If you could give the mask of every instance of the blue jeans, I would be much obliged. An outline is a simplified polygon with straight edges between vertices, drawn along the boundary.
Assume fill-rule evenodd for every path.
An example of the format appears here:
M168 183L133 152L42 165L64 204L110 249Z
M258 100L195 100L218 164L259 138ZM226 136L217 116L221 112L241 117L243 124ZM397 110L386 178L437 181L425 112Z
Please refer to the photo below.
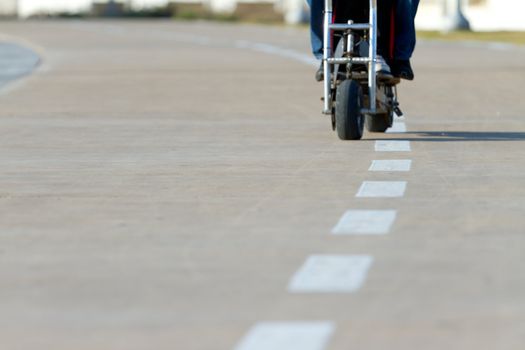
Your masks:
M415 19L419 3L420 0L397 0L396 9L396 30L395 45L394 58L400 60L409 60L414 52L416 44L416 40Z
M396 29L396 40L394 56L395 59L406 60L410 59L415 48L416 42L416 34L414 22L420 0L397 0L396 11L396 18L397 22ZM323 56L323 22L324 0L308 0L311 14L310 19L310 33L312 53L319 61Z
M316 59L321 60L323 57L323 20L324 4L324 0L307 0L308 4L310 8L310 35L312 52Z

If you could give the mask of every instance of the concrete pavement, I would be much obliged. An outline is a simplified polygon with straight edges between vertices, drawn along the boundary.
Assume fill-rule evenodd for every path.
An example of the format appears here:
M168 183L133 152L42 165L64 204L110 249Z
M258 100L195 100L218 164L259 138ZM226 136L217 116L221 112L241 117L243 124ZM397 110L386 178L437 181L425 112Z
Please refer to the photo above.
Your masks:
M0 31L40 47L44 66L16 88L0 96L0 214L0 338L5 349L111 349L252 350L263 342L249 331L262 322L326 322L334 328L320 328L317 349L454 349L522 349L525 342L524 173L525 104L520 89L525 69L524 49L502 51L453 44L421 43L415 59L416 81L400 86L401 102L406 115L407 133L379 135L367 134L361 142L340 142L330 128L329 121L320 114L321 86L313 81L314 65L309 61L306 32L300 29L203 23L142 22L48 22L2 23ZM295 292L288 284L310 256L372 256L370 269L337 265L337 258L321 264L298 285L331 284L330 275L337 271L336 282L365 276L354 292ZM385 235L331 235L331 231L347 210L393 210L397 216ZM364 181L406 182L406 190L397 198L355 197ZM410 172L368 172L373 160L412 160ZM410 141L410 152L375 152L376 140ZM293 332L281 327L285 338ZM272 329L265 337L272 344Z

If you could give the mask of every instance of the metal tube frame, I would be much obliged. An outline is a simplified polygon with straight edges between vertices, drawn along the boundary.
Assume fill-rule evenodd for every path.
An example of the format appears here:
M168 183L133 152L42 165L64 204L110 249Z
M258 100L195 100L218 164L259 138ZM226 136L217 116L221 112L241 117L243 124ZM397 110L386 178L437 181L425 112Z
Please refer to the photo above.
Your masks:
M368 85L369 89L369 109L372 115L376 113L376 89L377 81L376 77L377 73L376 69L377 53L377 0L370 0L369 19L370 23L369 40L369 69Z
M328 59L332 57L331 36L332 30L329 28L332 23L333 9L332 4L332 0L325 0L324 20L323 41L323 59L324 81L324 107L323 114L332 114L331 79L331 72L330 65Z
M333 15L333 0L325 0L325 4L323 28L323 60L324 82L324 105L323 114L332 114L332 98L331 73L330 64L348 62L352 62L347 58L343 60L335 59L332 52L332 31L337 30L360 29L369 29L369 58L361 58L361 60L368 63L368 77L369 99L369 107L368 112L374 115L377 111L376 104L377 72L376 66L377 60L377 0L370 0L369 7L369 24L338 24L332 23ZM355 57L354 62L358 61Z
M352 24L354 23L342 24L334 23L329 25L329 28L333 30L345 30L349 29L358 30L369 30L370 26L369 24Z
M371 60L367 57L341 57L339 58L328 58L327 62L328 61L330 64L338 64L357 63L364 63L368 64Z

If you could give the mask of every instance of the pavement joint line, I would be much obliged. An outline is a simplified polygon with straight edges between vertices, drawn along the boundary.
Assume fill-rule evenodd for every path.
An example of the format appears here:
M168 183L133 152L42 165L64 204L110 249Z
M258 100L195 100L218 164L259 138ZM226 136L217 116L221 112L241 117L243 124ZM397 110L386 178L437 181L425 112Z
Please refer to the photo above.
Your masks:
M377 140L375 143L375 151L378 152L410 152L411 150L411 146L410 141L406 140Z
M412 160L408 159L394 159L392 160L373 160L369 169L369 171L376 172L407 172L411 170Z
M384 235L390 233L391 228L397 217L397 210L348 210L343 215L337 224L332 230L331 233L335 235Z
M289 293L353 293L359 290L364 284L366 280L368 272L374 260L373 256L367 255L310 255L300 269L294 275L290 281L288 287Z
M231 45L228 41L227 45L240 49L247 49L272 55L294 60L308 65L316 67L319 65L319 61L310 54L306 54L302 52L283 47L261 42L254 42L247 40L237 40ZM208 36L199 35L188 33L178 33L174 34L170 33L169 35L164 32L153 32L157 38L162 38L187 43L204 46L211 46L217 42L217 41ZM127 33L119 26L114 25L107 25L98 27L98 30L113 35L123 35ZM92 31L94 29L81 25L76 24L76 27L86 30Z
M331 321L292 321L284 322L281 321L277 322L262 322L255 324L235 348L235 350L321 350L325 349L336 329L335 323Z
M242 49L247 49L272 55L290 59L313 66L318 66L319 64L318 60L309 55L293 50L265 43L257 42L252 42L244 40L239 40L235 42L235 47Z
M390 198L403 197L405 193L407 185L407 181L364 181L357 192L356 197L369 198Z

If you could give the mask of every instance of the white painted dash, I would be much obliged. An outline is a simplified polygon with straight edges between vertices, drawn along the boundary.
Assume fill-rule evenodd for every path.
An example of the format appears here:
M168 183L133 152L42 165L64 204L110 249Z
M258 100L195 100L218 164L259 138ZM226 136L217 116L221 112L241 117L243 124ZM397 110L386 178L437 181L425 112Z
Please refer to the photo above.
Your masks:
M307 260L291 279L288 287L288 291L294 293L350 293L355 292L361 288L365 281L369 269L373 262L373 257L366 255L312 255Z
M404 196L407 184L407 181L364 181L356 195L356 197L381 198L387 198L400 197Z
M407 152L411 151L410 141L404 140L377 140L375 144L375 150L379 152Z
M371 165L368 171L385 172L407 172L411 170L412 160L373 160Z
M407 130L406 124L403 122L394 122L391 128L390 128L385 132L390 133L405 133Z
M333 334L336 327L334 323L329 321L320 321L316 322L262 322L255 325L238 345L234 350L324 350Z
M391 227L395 221L397 214L396 210L348 210L341 218L336 226L332 229L332 233L338 235L374 235L389 234Z

